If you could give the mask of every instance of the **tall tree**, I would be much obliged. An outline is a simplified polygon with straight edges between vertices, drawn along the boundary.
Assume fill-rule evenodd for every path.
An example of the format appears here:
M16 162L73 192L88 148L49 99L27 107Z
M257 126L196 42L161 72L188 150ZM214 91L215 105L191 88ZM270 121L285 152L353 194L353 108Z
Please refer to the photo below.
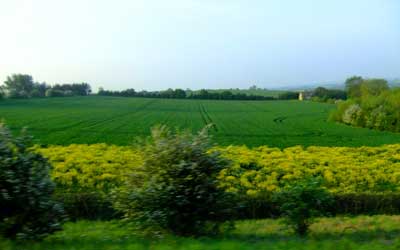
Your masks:
M383 91L385 91L389 90L389 87L388 82L384 79L367 79L363 81L360 88L362 96L376 96L380 95Z
M4 82L5 86L6 91L7 90L9 97L14 98L25 98L30 97L31 93L34 88L34 83L33 79L31 75L23 74L13 74L12 76L8 76L6 81Z
M361 97L362 93L361 92L361 85L364 80L362 77L358 76L353 76L345 80L345 87L349 98L357 98Z

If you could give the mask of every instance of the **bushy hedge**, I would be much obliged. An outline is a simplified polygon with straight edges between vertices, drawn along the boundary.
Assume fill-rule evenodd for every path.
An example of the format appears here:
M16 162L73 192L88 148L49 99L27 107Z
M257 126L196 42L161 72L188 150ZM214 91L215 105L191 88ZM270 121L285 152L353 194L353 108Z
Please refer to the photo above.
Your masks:
M61 205L53 200L52 195L55 187L49 176L49 172L51 167L47 160L37 153L33 152L29 149L30 143L30 137L24 136L14 138L8 129L1 125L0 128L0 234L8 238L31 239L40 239L57 230L61 230L61 224L64 220L63 209Z
M173 132L165 127L153 128L151 139L143 145L143 163L141 167L134 170L130 175L125 185L115 191L115 207L123 213L125 218L141 228L152 233L172 232L173 234L195 236L220 232L221 224L231 218L235 208L231 195L218 187L218 173L230 164L221 157L218 151L208 152L211 146L206 129L193 136L190 132Z
M283 149L265 147L249 148L241 146L218 147L223 157L231 161L230 167L219 172L219 185L227 191L236 195L244 205L238 211L241 218L268 217L277 215L275 205L269 201L271 194L294 182L311 176L323 178L325 187L335 196L337 212L354 214L375 211L379 213L395 213L400 212L396 196L400 197L400 144L375 147L294 147ZM109 193L114 187L118 187L126 180L127 174L143 164L142 152L139 148L101 144L88 145L52 146L35 149L49 159L54 167L51 174L53 179L57 184L56 196L65 203L68 213L88 218L107 218L117 215L110 206Z
M347 194L333 194L333 204L329 212L333 215L359 215L363 214L366 215L389 214L389 215L400 214L400 193L349 193ZM279 204L275 202L270 198L262 197L256 198L245 198L241 200L242 205L238 210L238 218L243 219L277 218L281 216Z

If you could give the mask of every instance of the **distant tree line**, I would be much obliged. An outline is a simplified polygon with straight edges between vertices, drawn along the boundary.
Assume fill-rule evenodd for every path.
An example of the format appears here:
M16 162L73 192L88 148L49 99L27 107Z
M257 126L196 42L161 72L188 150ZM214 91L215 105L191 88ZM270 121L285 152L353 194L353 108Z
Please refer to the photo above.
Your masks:
M348 100L339 103L337 109L331 114L330 119L350 125L360 127L364 127L373 129L393 131L394 132L400 132L400 88L389 88L388 82L384 79L364 79L358 75L347 79L345 83Z
M299 92L287 91L285 92L284 92L278 95L278 99L281 100L289 100L298 99L299 97Z
M199 91L186 91L182 89L168 89L164 91L136 91L133 89L129 89L118 91L105 90L101 87L98 92L98 95L103 96L109 96L132 97L161 98L180 99L200 99L223 100L272 100L281 99L280 97L276 98L271 96L251 95L243 93L232 93L231 91L227 90L219 92L213 92L203 89ZM282 94L282 99L297 99L299 94L295 92L291 93L290 91L291 95L283 96Z
M0 87L0 97L13 98L27 98L50 97L77 96L85 96L91 94L91 86L87 83L81 83L61 84L49 85L43 82L44 83L34 82L32 75L22 74L12 74L14 75L8 76L3 86Z
M329 89L322 87L318 87L314 89L311 94L311 99L312 101L325 102L333 102L337 100L346 100L347 98L347 94L345 90L337 89Z

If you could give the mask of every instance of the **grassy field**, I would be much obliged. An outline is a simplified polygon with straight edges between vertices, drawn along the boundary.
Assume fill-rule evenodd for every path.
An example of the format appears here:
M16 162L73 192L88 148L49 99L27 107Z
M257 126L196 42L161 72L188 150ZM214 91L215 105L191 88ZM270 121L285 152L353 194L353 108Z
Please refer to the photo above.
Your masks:
M287 101L228 101L194 100L153 99L133 98L104 97L87 97L55 98L22 100L1 100L0 105L0 118L16 132L26 126L39 143L46 144L95 143L103 142L121 145L130 144L136 136L149 135L150 127L162 123L174 127L189 128L195 131L201 128L208 123L215 123L212 131L215 141L222 145L232 144L253 146L264 145L283 147L298 145L345 146L359 146L366 145L373 146L400 142L400 134L389 133L351 127L326 121L330 111L335 105L311 102Z
M202 238L196 239L190 238L168 237L161 239L145 239L135 235L131 231L115 222L94 222L82 221L74 223L67 223L64 230L53 235L38 243L16 243L0 239L0 249L5 250L106 250L139 250L143 249L160 250L230 250L236 249L245 250L262 249L269 250L330 249L334 250L355 249L371 250L388 249L400 249L400 216L360 216L353 218L338 217L329 219L325 218L312 225L310 235L306 238L299 238L284 226L276 220L241 221L237 223L237 228L232 232L217 238Z

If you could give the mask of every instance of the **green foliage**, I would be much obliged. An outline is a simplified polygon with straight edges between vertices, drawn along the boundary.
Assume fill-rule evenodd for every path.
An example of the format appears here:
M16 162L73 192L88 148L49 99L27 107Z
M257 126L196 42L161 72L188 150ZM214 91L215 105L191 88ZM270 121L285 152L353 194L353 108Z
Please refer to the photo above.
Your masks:
M354 126L363 127L380 130L384 130L396 132L400 132L400 89L390 89L386 80L382 79L369 79L365 80L358 78L350 78L347 83L348 95L352 98L349 100L339 104L337 110L331 114L330 119L333 120Z
M344 90L334 89L327 89L323 87L319 87L315 89L314 90L312 94L312 98L314 101L325 102L332 102L332 100L345 100L347 97L347 95L345 91Z
M15 99L27 98L50 97L73 96L85 96L91 94L91 88L89 84L85 83L60 84L56 84L53 86L47 85L46 83L42 83L34 82L32 75L20 74L14 74L7 77L7 80L3 83L5 84L4 88L7 92L7 97Z
M345 80L345 87L347 92L347 96L350 98L356 98L361 97L361 83L363 82L363 78L359 76L353 76Z
M63 220L63 210L61 205L53 201L51 196L54 190L54 185L49 176L50 165L41 155L29 150L29 137L24 136L13 138L9 130L2 125L0 128L0 191L0 235L10 238L31 239L40 239L57 230L61 230L61 224Z
M384 79L365 79L367 80L363 80L360 86L361 93L361 97L364 98L368 98L371 96L378 96L385 91L388 91L389 89L388 82Z
M162 91L144 91L137 92L133 89L128 89L120 91L115 91L105 90L101 87L97 95L104 96L110 96L133 97L161 98L176 99L207 99L211 100L215 99L220 100L274 100L275 98L271 96L248 94L246 92L237 91L233 92L229 90L211 91L203 89L198 91L196 91L177 89L174 90L170 88L166 90Z
M91 86L87 83L74 83L70 84L66 83L68 84L56 84L50 88L58 93L62 93L62 96L86 96L90 94L91 92Z
M28 75L20 74L14 74L12 75L7 77L6 81L4 83L7 90L10 98L26 98L30 97L30 93L34 88L34 84L32 76Z
M152 129L152 137L143 146L144 164L130 175L126 186L117 191L115 206L125 214L126 219L135 222L137 226L147 229L152 233L167 231L179 235L200 235L219 232L222 223L226 221L232 214L233 206L230 195L217 187L218 183L217 176L220 171L228 166L227 162L220 157L217 151L207 153L211 146L206 128L196 135L186 132L172 132L163 126Z
M279 204L282 215L286 217L286 223L292 227L301 237L307 234L308 229L314 218L328 215L334 202L333 197L328 191L320 186L320 182L315 179L305 179L294 184L294 185L287 187L281 191L274 194L274 201Z
M297 92L288 91L286 92L281 93L278 95L278 99L283 100L290 100L292 99L297 100L299 97L299 93Z
M46 97L64 97L65 95L64 96L64 91L59 90L55 89L48 89L45 94Z

